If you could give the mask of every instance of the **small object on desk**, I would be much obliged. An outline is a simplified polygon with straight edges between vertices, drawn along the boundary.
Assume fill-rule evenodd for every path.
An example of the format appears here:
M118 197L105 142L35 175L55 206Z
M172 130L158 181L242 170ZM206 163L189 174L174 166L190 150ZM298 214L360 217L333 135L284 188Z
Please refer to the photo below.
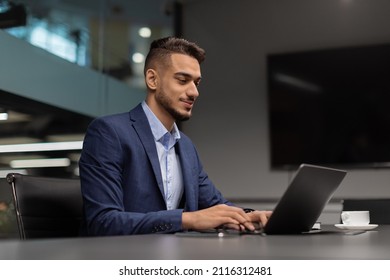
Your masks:
M377 224L359 225L351 225L339 224L335 224L335 228L336 227L340 229L347 230L371 230L379 226Z
M310 230L306 232L302 232L303 234L307 234L318 233L322 232L321 227L321 222L317 222L312 226L311 230Z
M203 237L218 238L236 237L240 236L239 231L235 231L237 232L235 234L233 231L218 229L209 229L211 230L191 231L176 232L175 235L181 237L200 237L205 238Z
M317 222L312 226L312 230L321 230L321 222Z

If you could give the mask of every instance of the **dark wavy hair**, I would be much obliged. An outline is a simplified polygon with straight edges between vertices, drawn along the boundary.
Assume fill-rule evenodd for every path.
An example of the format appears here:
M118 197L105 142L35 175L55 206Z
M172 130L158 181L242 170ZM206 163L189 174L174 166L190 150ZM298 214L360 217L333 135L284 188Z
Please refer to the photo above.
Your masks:
M184 54L190 56L194 58L201 64L205 59L205 51L195 43L185 40L187 39L172 37L167 37L155 40L151 44L149 52L145 60L144 73L149 69L154 67L156 62L165 64L169 63L167 59L174 53L180 54Z

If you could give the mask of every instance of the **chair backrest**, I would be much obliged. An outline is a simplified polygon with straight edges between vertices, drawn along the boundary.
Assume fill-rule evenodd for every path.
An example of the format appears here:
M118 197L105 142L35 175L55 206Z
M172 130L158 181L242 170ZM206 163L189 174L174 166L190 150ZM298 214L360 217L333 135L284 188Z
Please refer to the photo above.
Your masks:
M12 185L12 193L16 215L20 238L23 239L65 237L74 237L79 235L79 229L82 217L82 199L80 183L78 179L53 178L23 175L15 173L11 173L7 175L7 181Z
M370 211L370 223L375 224L390 224L390 198L383 198L379 199L343 199L343 210L348 211L353 211L366 210Z

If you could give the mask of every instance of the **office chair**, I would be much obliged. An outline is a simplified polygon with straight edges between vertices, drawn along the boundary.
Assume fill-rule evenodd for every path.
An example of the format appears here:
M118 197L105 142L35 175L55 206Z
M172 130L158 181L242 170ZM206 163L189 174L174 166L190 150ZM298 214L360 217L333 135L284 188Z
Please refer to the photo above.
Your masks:
M82 199L79 179L69 179L42 177L23 175L15 173L11 173L7 175L7 180L11 187L20 239L75 237L79 235L79 228L82 217Z
M390 224L390 198L385 198L381 199L343 199L343 211L361 211L365 210L370 211L370 223L375 224Z

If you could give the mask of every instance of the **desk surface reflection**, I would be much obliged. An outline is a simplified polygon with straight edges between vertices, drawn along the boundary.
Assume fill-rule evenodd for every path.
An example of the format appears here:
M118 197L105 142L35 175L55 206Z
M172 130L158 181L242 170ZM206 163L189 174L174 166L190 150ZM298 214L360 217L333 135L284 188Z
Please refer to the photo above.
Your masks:
M133 259L144 260L157 259L179 260L206 259L281 259L285 260L294 259L304 260L309 259L390 259L390 225L381 225L374 230L356 234L337 230L334 226L328 226L331 232L325 231L321 233L297 235L274 235L270 236L252 235L235 235L220 237L208 234L199 236L189 235L142 235L61 239L31 240L0 240L0 259L7 260L14 260L18 259L27 260L37 259L42 260L110 260Z

